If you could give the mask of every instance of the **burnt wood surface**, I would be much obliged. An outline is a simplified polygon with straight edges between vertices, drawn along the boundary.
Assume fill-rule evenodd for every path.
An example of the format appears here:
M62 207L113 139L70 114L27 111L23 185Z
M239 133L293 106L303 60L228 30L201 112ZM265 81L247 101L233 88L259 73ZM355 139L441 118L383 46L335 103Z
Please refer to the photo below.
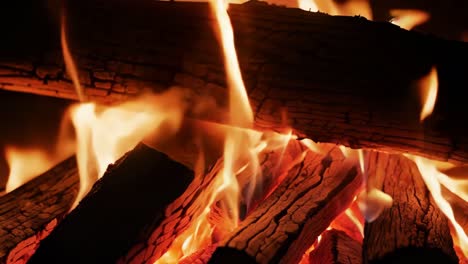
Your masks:
M462 121L468 114L465 105L468 66L468 44L440 39L414 32L409 32L389 23L368 21L361 17L336 17L296 9L269 5L255 0L241 5L232 4L228 10L233 23L236 45L245 82L256 113L256 123L260 128L283 126L280 109L287 109L289 125L316 141L335 142L354 147L369 147L413 152L440 159L466 162L468 158L468 126ZM149 0L135 1L114 0L110 1L97 0L67 1L66 11L70 48L75 58L88 99L102 101L117 101L145 90L160 91L174 85L190 88L202 94L216 94L223 102L226 82L223 62L212 14L207 3L163 2ZM4 12L15 14L16 27L6 27L1 31L6 40L0 44L0 87L3 89L76 99L77 95L64 68L59 39L59 8L50 1L41 0L30 5L8 4ZM423 124L418 121L421 105L416 87L417 80L426 75L434 65L438 69L440 89L434 114Z
M301 163L297 164L288 172L284 179L275 191L241 222L240 226L229 235L216 249L208 263L298 263L306 251L320 234L328 227L333 220L350 205L362 183L362 177L355 162L344 158L338 148L331 148L329 155L325 156L309 152Z
M127 255L119 260L119 263L153 263L157 260L172 247L174 243L180 247L183 241L175 240L187 230L194 220L203 212L206 202L207 192L211 191L216 176L223 168L223 160L221 159L206 173L195 178L184 193L168 206L165 212L164 219L151 233L148 240L134 245ZM285 149L282 148L261 153L259 160L260 161L262 180L261 188L252 196L249 202L251 208L261 202L266 194L277 184L276 181L294 165L305 150L298 141L291 141ZM241 190L246 186L253 175L248 173L238 175L239 180L244 182L241 186ZM220 230L217 226L219 217L210 214L210 223L215 229ZM208 260L211 254L201 251L200 259L204 257ZM219 237L226 234L214 234L213 237ZM216 208L211 208L212 212L216 212ZM193 256L191 257L196 259L199 257Z
M58 164L53 168L9 193L0 197L0 263L22 263L29 258L39 245L40 240L47 236L48 234L69 210L78 192L79 180L75 157L71 157Z
M337 230L332 229L327 231L322 234L322 239L314 250L310 252L308 260L308 264L316 264L320 263L327 264L355 264L362 263L362 242L360 242L347 235L345 232Z
M143 144L139 144L115 163L109 167L104 176L94 184L92 189L79 204L41 243L37 251L31 258L28 263L113 263L127 252L131 246L141 240L145 240L150 230L161 221L166 206L182 194L193 178L193 172L182 165L170 159L165 155Z
M425 184L415 163L401 155L370 152L367 160L369 177L369 183L393 197L393 204L389 209L385 209L375 221L365 224L363 248L364 263L412 263L419 262L448 263L459 263L454 250L447 219L439 209L433 200Z

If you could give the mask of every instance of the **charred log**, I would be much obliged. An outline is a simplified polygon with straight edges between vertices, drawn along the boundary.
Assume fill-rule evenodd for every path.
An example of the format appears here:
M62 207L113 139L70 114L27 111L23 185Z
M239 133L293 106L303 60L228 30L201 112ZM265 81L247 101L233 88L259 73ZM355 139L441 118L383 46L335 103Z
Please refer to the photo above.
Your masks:
M37 251L31 258L29 263L113 263L127 252L131 246L142 240L146 240L150 230L160 223L166 206L178 197L186 188L194 176L190 170L159 152L142 144L140 144L114 164L110 165L104 176L96 182L92 189L73 211L57 226L47 238L42 241Z
M216 176L223 167L223 161L219 160L206 174L197 176L183 194L167 207L164 218L159 226L151 232L148 240L134 245L127 255L119 260L119 263L153 263L163 255L171 246L177 237L187 230L190 225L202 211L205 203L206 192L212 191L211 184L212 186ZM270 151L261 155L262 187L251 199L249 203L252 207L261 202L266 194L275 186L281 175L287 172L304 151L299 142L291 141L285 150ZM211 253L203 250L183 261L205 262L209 260ZM253 175L240 175L239 178L245 178L249 179ZM217 226L216 217L212 217L212 225ZM214 248L210 248L209 251L214 251Z
M323 233L322 238L317 246L314 250L310 252L308 260L310 264L320 263L333 264L351 264L362 263L362 242L360 242L347 235L345 232L332 229Z
M73 157L60 163L55 167L20 187L5 195L0 197L0 263L24 263L32 255L39 245L39 242L50 233L50 232L69 210L77 194L79 181L75 158Z
M345 160L340 151L334 147L326 157L316 154L309 153L302 162L293 167L275 191L253 211L227 239L216 249L208 263L297 263L316 238L329 226L333 219L350 205L362 182L362 177L355 163L349 160Z
M365 263L405 263L426 262L449 263L459 263L454 250L447 219L438 208L425 185L418 169L412 161L401 155L395 155L383 153L371 152L369 156L369 180L376 187L393 197L393 205L387 209L374 221L365 225L365 233L363 245L363 251Z
M233 24L242 71L256 115L256 124L260 127L276 127L283 124L279 109L286 109L291 126L316 141L335 142L354 147L369 147L390 150L402 150L451 161L468 161L468 127L461 121L468 115L464 100L467 91L458 88L467 85L468 44L444 40L401 29L389 23L370 22L360 17L334 17L323 14L269 5L255 0L242 5L231 5L229 11ZM145 90L158 91L174 85L184 86L203 94L216 94L222 101L226 84L223 62L213 24L214 20L207 3L191 3L113 0L109 1L70 1L67 6L69 40L88 98L99 101L117 101ZM7 41L0 43L0 88L67 98L77 98L69 77L65 73L60 47L58 18L57 11L43 0L29 6L12 7L8 12L17 14L16 20L23 21L16 27L5 28L2 33ZM429 72L432 66L437 67L440 86L435 112L423 125L419 123L420 102L416 87L417 80ZM32 43L30 39L43 40Z

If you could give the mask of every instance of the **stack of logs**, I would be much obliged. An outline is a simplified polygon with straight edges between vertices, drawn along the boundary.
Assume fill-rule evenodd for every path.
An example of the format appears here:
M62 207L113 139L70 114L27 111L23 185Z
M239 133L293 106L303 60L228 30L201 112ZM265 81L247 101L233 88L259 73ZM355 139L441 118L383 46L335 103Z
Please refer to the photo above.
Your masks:
M447 220L434 203L415 164L395 151L401 151L464 164L468 159L468 127L458 121L467 114L460 100L467 97L457 88L467 85L468 45L402 30L392 24L371 22L359 17L335 17L251 1L229 7L242 71L255 113L255 125L262 129L279 129L291 125L298 134L320 141L393 152L368 151L366 173L376 186L394 198L393 204L376 221L366 224L361 239L343 231L325 229L350 205L362 186L363 176L356 161L345 158L337 146L324 144L326 155L306 151L299 142L290 142L285 157L275 152L265 154L262 165L263 174L284 180L273 190L273 183L267 185L264 193L272 192L246 215L238 227L224 239L187 257L185 263L296 263L303 260L312 263L405 263L428 260L444 263L457 263ZM103 177L73 211L68 212L79 187L75 159L67 159L49 171L0 199L0 262L25 263L152 263L166 252L177 236L185 230L197 211L197 200L221 165L217 163L202 177L194 177L191 170L151 147L141 143L109 168ZM175 85L189 88L199 94L215 96L220 106L225 104L225 80L221 53L208 4L171 2L108 0L86 0L67 3L67 18L71 46L88 99L107 103L120 101L149 89L156 92ZM2 31L7 41L0 43L0 89L77 99L70 78L66 75L59 45L58 24L53 20L55 8L44 9L45 3L18 7L18 28ZM435 66L438 71L440 89L435 111L423 125L419 121L420 102L417 92L417 81ZM322 233L322 238L313 251L303 256ZM29 39L35 36L46 41L32 45ZM289 124L284 123L281 109L287 109ZM292 162L305 151L306 155L299 163Z

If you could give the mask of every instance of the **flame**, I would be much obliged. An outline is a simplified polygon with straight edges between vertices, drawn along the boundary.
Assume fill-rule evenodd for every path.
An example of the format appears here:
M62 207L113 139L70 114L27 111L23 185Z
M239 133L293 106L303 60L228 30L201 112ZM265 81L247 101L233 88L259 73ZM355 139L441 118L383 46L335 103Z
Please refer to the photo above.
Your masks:
M303 10L313 12L317 12L319 10L317 5L314 0L298 0L298 7Z
M43 151L37 149L29 150L25 150L9 146L5 148L5 156L10 170L6 187L6 192L9 192L15 189L37 176L46 171L54 165L56 164L56 160L51 159L47 153Z
M65 27L66 21L65 14L66 13L62 12L61 21L61 45L65 64L67 72L71 79L77 93L78 97L80 101L84 101L85 99L85 94L83 89L80 84L78 71L75 65L73 58L69 49L69 46L67 40L66 28Z
M183 91L179 89L171 89L167 92L157 95L148 95L114 106L100 106L94 103L78 104L72 107L70 113L72 122L76 130L77 144L76 152L80 177L80 190L77 200L78 201L88 192L94 182L104 174L109 164L113 163L125 153L133 148L146 136L150 133L155 133L162 137L173 134L177 131L181 124L185 107L183 99Z
M423 24L429 20L430 19L430 15L426 12L420 10L404 9L392 9L391 11L390 9L390 14L393 18L394 17L390 22L401 27L405 29L410 30L419 25Z
M460 247L465 257L468 257L468 237L461 225L457 221L454 214L453 210L449 202L443 197L442 192L441 186L447 183L447 178L448 176L438 170L436 163L429 159L414 155L406 154L406 156L415 162L425 183L429 190L435 202L444 215L448 218L452 225L456 235L454 240L454 244ZM455 184L455 182L450 182L451 185ZM451 186L452 190L455 186Z
M435 67L433 67L427 76L426 76L420 80L420 93L422 101L423 106L420 115L420 120L421 122L426 118L432 113L436 102L438 90L438 82L437 71Z

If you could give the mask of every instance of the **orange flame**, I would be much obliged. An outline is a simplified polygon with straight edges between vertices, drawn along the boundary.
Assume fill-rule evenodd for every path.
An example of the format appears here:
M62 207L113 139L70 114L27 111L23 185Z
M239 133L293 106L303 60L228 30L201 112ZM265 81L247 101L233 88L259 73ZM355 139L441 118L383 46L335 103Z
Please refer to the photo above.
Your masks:
M76 130L77 140L77 157L80 176L80 191L77 200L78 201L88 192L94 182L104 174L108 165L114 162L126 152L130 150L151 132L156 132L161 137L175 133L180 126L186 106L183 100L183 91L179 89L172 89L160 95L148 95L114 106L107 107L97 105L93 103L80 104L73 106L70 112L72 121Z
M317 12L319 10L317 5L314 0L298 0L298 7L303 10L313 12Z
M66 13L62 12L61 21L61 45L65 64L67 72L70 77L71 78L79 99L80 101L84 101L86 99L84 91L80 84L79 79L78 71L76 67L70 51L69 46L67 40L66 28L65 27L66 21L65 14Z
M423 24L429 20L430 19L430 15L426 12L419 10L415 10L407 9L409 10L401 9L394 9L390 10L390 15L394 17L390 22L401 27L405 29L410 30L419 25Z
M420 93L422 101L422 105L423 105L420 116L420 120L421 122L426 118L432 113L436 102L438 90L438 82L437 71L435 67L433 67L427 76L426 76L420 80Z
M420 172L423 179L439 209L442 211L451 223L455 231L456 237L454 240L455 244L460 247L465 257L468 257L468 237L461 225L457 221L454 214L453 210L449 202L443 197L441 188L447 181L448 176L438 170L437 166L439 162L435 162L429 159L418 156L412 155L407 154L406 156L415 162ZM449 184L454 184L454 181Z
M43 151L39 150L24 150L12 147L5 147L5 156L10 170L6 187L6 192L9 192L17 188L40 174L46 171L51 167L56 164L57 161L50 158L48 154Z

